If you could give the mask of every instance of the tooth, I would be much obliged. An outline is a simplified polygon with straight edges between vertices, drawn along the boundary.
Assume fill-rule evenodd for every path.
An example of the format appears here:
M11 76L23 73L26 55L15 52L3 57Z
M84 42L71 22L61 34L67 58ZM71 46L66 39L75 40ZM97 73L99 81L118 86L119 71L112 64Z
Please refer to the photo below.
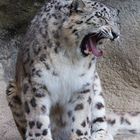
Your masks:
M87 49L83 51L85 52L83 53L87 53L88 55L89 51Z

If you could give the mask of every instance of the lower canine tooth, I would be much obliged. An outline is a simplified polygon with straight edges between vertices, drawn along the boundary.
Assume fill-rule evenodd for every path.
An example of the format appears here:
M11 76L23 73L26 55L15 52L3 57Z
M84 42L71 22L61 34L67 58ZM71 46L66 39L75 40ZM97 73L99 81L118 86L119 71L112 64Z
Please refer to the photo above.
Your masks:
M87 50L83 50L85 51L83 52L88 54L90 52Z

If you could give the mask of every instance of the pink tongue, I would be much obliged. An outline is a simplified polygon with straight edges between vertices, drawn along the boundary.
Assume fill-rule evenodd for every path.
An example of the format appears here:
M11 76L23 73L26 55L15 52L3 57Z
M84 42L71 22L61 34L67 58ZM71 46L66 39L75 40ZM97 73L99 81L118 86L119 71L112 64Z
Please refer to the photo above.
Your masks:
M103 54L104 53L100 50L96 48L96 41L94 41L90 38L87 44L88 48L88 50L92 52L96 57L101 57Z

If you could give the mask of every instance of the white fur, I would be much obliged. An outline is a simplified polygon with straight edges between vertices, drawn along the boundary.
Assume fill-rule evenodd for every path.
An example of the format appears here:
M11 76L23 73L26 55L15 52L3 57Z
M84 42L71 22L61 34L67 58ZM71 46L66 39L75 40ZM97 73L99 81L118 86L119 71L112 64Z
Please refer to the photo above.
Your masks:
M73 94L81 91L82 90L84 85L88 82L88 83L92 83L95 69L95 63L89 70L88 68L88 64L89 66L88 60L84 59L79 62L81 63L77 63L73 64L64 59L66 59L67 58L63 58L63 61L60 63L57 58L55 59L54 59L52 63L54 64L55 68L55 72L58 73L58 76L56 76L52 75L52 72L44 70L43 71L42 73L43 81L51 94L51 98L53 103L55 103L59 101L61 101L61 103L64 103L68 101L72 95ZM86 73L85 76L81 77L80 78L80 74L84 74L82 73Z

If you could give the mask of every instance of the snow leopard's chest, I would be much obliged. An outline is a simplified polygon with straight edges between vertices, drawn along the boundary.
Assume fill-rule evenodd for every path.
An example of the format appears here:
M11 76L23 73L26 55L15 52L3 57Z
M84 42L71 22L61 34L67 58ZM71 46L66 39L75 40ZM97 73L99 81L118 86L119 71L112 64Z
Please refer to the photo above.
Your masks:
M90 62L89 64L85 65L70 65L60 64L55 67L52 71L48 71L44 70L43 73L43 79L44 83L46 86L48 90L51 95L51 98L53 102L64 102L64 103L68 101L72 96L72 95L80 92L84 90L85 87L86 89L86 85L90 85L91 86L93 82L93 80L95 69L95 62Z

